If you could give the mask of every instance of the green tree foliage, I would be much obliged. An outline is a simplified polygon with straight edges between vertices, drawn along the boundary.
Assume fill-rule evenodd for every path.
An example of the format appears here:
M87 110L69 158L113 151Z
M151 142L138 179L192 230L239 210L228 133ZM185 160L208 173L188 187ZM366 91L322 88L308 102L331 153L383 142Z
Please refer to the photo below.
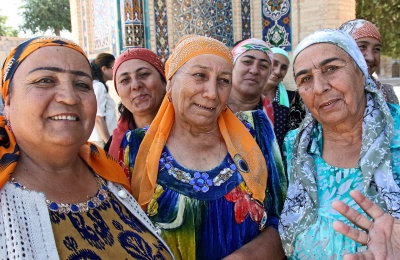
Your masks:
M379 29L382 39L383 43L382 54L389 56L393 58L400 58L400 28L399 30L400 22L400 5L399 0L356 0L356 17L370 21L376 25Z
M6 26L6 22L8 18L7 16L0 15L0 36L12 36L16 37L18 35L18 31L8 26Z
M24 0L24 3L21 8L23 10L22 15L24 23L20 28L25 31L29 30L34 33L39 32L44 32L50 30L56 34L56 35L60 35L60 30L71 30L71 24L70 13L69 0Z

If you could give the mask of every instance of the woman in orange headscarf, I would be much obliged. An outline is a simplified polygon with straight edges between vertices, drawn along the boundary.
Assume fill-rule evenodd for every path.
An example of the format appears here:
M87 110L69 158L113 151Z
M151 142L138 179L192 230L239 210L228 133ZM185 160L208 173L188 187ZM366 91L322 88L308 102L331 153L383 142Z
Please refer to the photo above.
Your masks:
M155 258L172 258L168 249L149 220L129 193L129 183L118 163L97 146L87 142L94 125L96 113L96 100L92 83L92 76L88 59L82 49L74 43L59 37L39 37L28 40L16 47L8 56L1 71L1 95L4 102L5 117L0 117L0 231L0 259L78 259Z
M177 45L166 64L167 94L157 115L148 129L139 129L127 132L122 142L125 149L125 165L129 167L132 188L134 196L156 225L161 228L163 237L172 250L176 259L220 259L224 257L241 257L250 256L275 259L283 256L278 234L276 230L282 205L286 192L286 180L278 148L271 124L262 111L240 113L237 118L226 105L231 88L232 76L232 57L229 49L216 39L200 36L189 36L182 39Z

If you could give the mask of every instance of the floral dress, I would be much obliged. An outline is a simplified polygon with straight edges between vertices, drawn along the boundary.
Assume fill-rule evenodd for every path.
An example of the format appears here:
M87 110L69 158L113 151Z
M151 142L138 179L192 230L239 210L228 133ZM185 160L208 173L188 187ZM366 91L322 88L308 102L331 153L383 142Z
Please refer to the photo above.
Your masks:
M331 207L333 201L340 200L356 210L360 213L363 213L362 209L356 204L349 194L351 190L358 190L363 193L363 175L360 168L350 168L344 169L332 166L325 162L322 157L322 127L319 123L317 128L311 136L311 142L318 145L310 145L309 152L314 158L317 175L318 197L319 204L318 213L315 222L304 231L298 235L296 239L294 253L287 259L342 259L345 254L365 251L366 247L333 230L332 225L335 220L340 220L348 225L356 228L353 224ZM284 148L284 153L288 167L288 172L290 172L290 164L292 152L292 144L294 143L297 133L297 129L289 132L285 139ZM392 151L392 166L394 179L399 186L400 183L399 174L400 170L399 149L395 147ZM399 117L393 117L400 124ZM400 141L400 140L391 140L395 143Z
M279 151L270 123L262 111L242 112L238 116L256 139L265 157L269 173L265 200L261 203L253 198L251 193L240 173L237 169L244 166L242 161L227 154L222 163L209 171L201 172L188 169L177 163L165 146L159 162L159 170L156 188L152 199L147 208L147 213L154 224L160 228L162 236L172 251L176 259L220 259L228 255L256 237L266 227L271 226L277 229L280 212L282 208L287 184ZM129 155L125 154L125 163L132 171L137 150L144 135L144 130L138 129L127 133L122 142L124 148L129 147Z

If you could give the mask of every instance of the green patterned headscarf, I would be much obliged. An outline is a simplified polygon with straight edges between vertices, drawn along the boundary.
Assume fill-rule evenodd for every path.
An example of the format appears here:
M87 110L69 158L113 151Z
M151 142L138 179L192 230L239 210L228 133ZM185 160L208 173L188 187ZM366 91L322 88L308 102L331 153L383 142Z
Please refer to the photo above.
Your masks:
M390 144L393 134L393 118L381 92L377 88L369 76L366 63L360 51L352 37L343 31L329 29L318 31L310 35L300 42L294 53L294 62L299 53L313 44L324 43L331 43L341 48L354 60L365 76L365 90L367 103L362 124L362 145L358 164L363 176L363 192L369 198L393 216L400 217L400 189L395 182L392 173ZM289 186L287 196L281 216L281 221L279 225L279 230L286 256L292 256L297 236L315 222L318 216L319 203L318 198L317 174L313 157L308 152L312 132L317 130L317 122L309 112L300 126L294 143L292 152L291 169L289 173Z

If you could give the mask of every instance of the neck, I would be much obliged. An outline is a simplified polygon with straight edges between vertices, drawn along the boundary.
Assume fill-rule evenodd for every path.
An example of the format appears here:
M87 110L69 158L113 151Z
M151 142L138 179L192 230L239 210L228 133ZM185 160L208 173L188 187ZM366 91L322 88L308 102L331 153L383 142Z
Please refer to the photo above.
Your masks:
M271 85L272 84L267 84L263 91L264 96L269 100L272 101L275 99L276 92L277 86Z
M157 113L157 111L154 112L145 114L137 115L133 115L133 117L135 124L137 128L142 128L150 125L155 117Z
M228 105L233 112L234 113L241 112L239 111L244 111L253 110L257 105L260 101L261 96L260 95L252 96L245 96L241 95L234 90L236 88L232 88L232 90L228 101Z

